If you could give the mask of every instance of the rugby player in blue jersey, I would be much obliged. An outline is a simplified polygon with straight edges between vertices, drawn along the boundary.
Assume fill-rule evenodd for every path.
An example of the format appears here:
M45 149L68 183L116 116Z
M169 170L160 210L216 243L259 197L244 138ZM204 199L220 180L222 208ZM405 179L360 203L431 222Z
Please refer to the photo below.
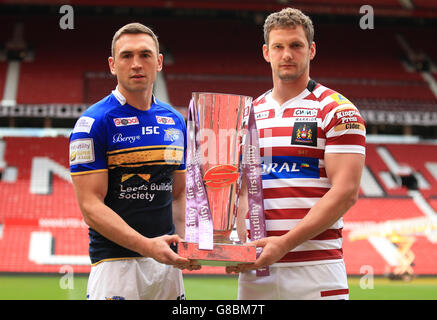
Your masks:
M153 94L153 86L157 72L161 71L164 57L159 52L159 43L153 31L140 23L131 23L121 28L115 33L112 43L112 55L108 60L111 73L117 77L118 85L112 93L93 105L78 119L70 138L70 170L77 199L85 221L89 227L89 252L92 265L87 290L87 299L183 299L185 295L181 269L195 269L200 267L175 253L174 246L183 239L185 224L185 184L186 130L184 118L169 105L158 100Z

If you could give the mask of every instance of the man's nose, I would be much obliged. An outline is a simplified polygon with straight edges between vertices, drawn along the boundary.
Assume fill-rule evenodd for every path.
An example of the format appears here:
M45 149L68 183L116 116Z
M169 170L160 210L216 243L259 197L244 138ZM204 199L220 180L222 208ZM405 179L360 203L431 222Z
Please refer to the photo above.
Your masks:
M134 69L136 69L141 68L141 64L139 55L134 55L132 65L131 67Z
M285 48L283 54L283 58L287 60L292 60L293 58L293 53L291 48Z

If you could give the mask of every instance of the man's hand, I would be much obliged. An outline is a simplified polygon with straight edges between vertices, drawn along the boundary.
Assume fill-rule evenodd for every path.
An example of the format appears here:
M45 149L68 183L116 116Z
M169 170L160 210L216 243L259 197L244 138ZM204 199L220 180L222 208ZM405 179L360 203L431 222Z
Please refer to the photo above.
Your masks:
M264 268L262 267L268 266L276 262L284 256L289 250L283 238L276 236L269 237L263 238L262 239L247 243L247 245L254 245L257 247L262 247L263 251L253 264L241 264L234 266L230 266L226 267L226 272L229 273L235 272L236 273L242 272L246 272L250 270L254 270Z
M175 245L183 240L177 235L165 235L160 237L150 238L149 239L144 255L152 258L161 263L174 266L180 269L196 270L201 268L195 261L182 257L175 253L170 247L171 244Z
M276 262L282 258L290 250L287 246L286 242L284 241L283 237L275 236L270 236L272 237L267 237L250 243L257 247L261 247L263 248L262 252L253 265L249 265L251 269L259 269L270 265Z

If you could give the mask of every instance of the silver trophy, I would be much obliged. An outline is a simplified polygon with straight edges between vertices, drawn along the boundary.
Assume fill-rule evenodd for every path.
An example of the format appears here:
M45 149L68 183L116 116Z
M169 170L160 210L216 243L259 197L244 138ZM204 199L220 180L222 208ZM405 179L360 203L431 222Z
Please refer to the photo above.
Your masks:
M239 95L214 93L193 93L192 103L194 103L191 120L189 116L187 131L187 144L193 146L192 161L187 158L187 192L186 241L180 245L179 254L190 259L198 260L201 264L210 265L230 265L240 263L250 263L255 261L256 257L255 247L232 243L230 236L235 223L238 205L238 199L241 183L241 167L244 149L243 144L244 135L247 131L247 123L252 101L251 97ZM202 236L210 239L210 247L206 249L201 248ZM201 224L209 222L212 228L202 228ZM198 170L197 176L193 171L194 163ZM197 216L189 215L193 211ZM207 206L209 210L201 210ZM200 207L197 211L192 207ZM201 206L202 200L206 206Z

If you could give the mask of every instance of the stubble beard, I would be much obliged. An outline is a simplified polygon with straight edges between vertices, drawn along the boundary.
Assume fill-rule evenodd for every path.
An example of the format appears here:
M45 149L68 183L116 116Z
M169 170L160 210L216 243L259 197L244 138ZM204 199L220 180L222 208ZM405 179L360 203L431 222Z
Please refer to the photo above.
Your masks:
M278 77L281 81L288 82L294 81L300 78L306 71L308 67L298 68L294 73L284 72L286 73L281 73L281 71L278 71L277 76L278 74Z

